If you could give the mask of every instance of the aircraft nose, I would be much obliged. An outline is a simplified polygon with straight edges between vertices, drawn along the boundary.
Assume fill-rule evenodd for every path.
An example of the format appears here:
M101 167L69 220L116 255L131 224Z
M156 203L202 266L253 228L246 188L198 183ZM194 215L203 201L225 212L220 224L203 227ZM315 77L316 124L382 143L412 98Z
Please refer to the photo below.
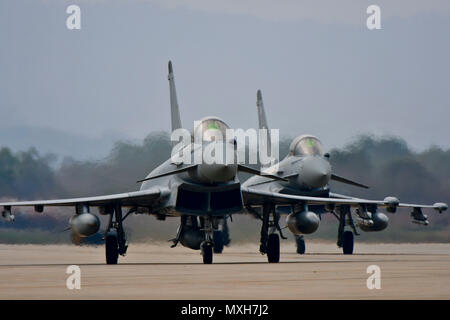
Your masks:
M308 159L304 162L303 167L303 173L301 177L308 186L312 188L319 188L327 185L331 177L331 168L329 163L325 160L317 157L312 158Z
M222 149L222 155L219 157L212 159L205 159L208 155L211 149L204 148L203 161L198 167L197 170L197 174L204 182L211 183L222 183L234 180L237 174L237 169L238 167L236 163L227 164L226 160L228 152L234 156L235 151L234 148L234 144L229 143L215 142L217 149L211 153ZM211 161L216 160L218 161Z
M234 179L237 173L237 164L219 164L213 163L215 164L201 164L198 166L199 176L203 178L206 182L213 183L222 183L230 181Z

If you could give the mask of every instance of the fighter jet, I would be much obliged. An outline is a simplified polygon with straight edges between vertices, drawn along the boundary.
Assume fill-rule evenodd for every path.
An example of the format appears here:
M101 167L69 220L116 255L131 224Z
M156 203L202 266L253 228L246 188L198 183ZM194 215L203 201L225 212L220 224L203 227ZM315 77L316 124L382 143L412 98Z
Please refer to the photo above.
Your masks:
M297 178L294 171L289 171L287 165L282 164L274 174L253 169L237 162L187 161L196 155L196 151L203 155L208 150L223 150L227 154L236 154L236 140L227 136L228 125L222 120L216 117L205 117L195 125L189 143L175 145L171 157L139 181L141 185L139 190L125 193L80 198L7 202L0 203L3 218L14 221L13 207L32 206L36 212L43 212L46 206L58 206L73 207L75 212L69 221L69 229L79 237L88 237L97 233L100 227L100 219L90 211L92 207L97 207L100 215L107 215L109 219L104 233L106 264L117 264L119 255L125 256L128 248L123 222L133 213L154 215L160 220L164 220L168 217L175 217L181 221L172 247L179 243L191 249L200 250L205 264L210 264L213 260L213 248L226 233L227 226L224 221L233 214L244 213L244 207L250 210L257 206L262 206L261 252L267 253L269 262L279 262L279 256L279 212L274 207L289 207L293 211L288 217L288 227L295 233L311 233L317 229L319 219L314 208L325 206L330 212L335 210L339 213L342 224L351 207L355 206L361 210L361 215L367 215L367 223L372 222L371 228L375 228L383 216L375 210L378 206L386 207L388 211L394 212L397 206L413 206L418 221L426 221L420 210L421 206L400 204L396 198L387 198L383 201L378 201L352 198L344 199L327 198L325 193L320 193L320 197L289 194L269 181L276 180L288 183L297 179L300 183L313 184L316 189L323 177L311 176L299 174ZM172 64L169 60L169 80L172 134L182 129L181 120L177 98ZM236 175L239 171L258 176L264 175L263 181L258 182L261 187L252 182L252 177L244 188ZM294 153L290 159L292 165L306 160ZM448 207L444 204L437 204L433 207L441 212ZM312 154L315 158L320 158L322 154ZM307 141L308 150L319 146L309 146Z
M387 197L381 201L363 199L332 193L329 186L330 179L358 187L369 188L364 185L333 173L332 168L329 162L330 155L324 152L323 146L319 139L313 135L305 134L297 137L291 142L288 155L274 166L261 170L286 179L285 181L274 180L260 176L254 176L245 181L242 187L244 202L248 211L263 221L262 225L260 249L261 253L267 254L269 262L279 262L279 239L278 232L283 237L279 223L280 214L287 214L286 224L289 230L296 236L297 252L301 254L305 252L305 246L303 235L313 233L318 229L322 213L331 212L339 221L337 246L342 248L344 254L353 254L354 239L353 234L358 235L357 226L362 230L367 232L384 230L388 225L388 218L386 214L378 211L379 207L384 207L387 212L394 213L398 207L412 207L413 222L428 225L427 216L422 213L422 208L432 208L441 213L449 207L444 203L436 203L432 205L401 204L396 197ZM261 91L257 91L257 109L259 129L268 129ZM351 211L352 207L357 218L356 226ZM261 194L265 194L265 198L261 200ZM270 144L270 138L265 143Z
M241 212L243 208L241 185L237 177L238 171L260 175L259 171L240 164L207 163L202 161L198 163L186 162L185 158L172 156L141 180L140 190L125 193L81 198L49 200L6 202L0 203L3 208L2 216L9 221L14 221L12 207L33 206L36 212L42 212L46 206L66 206L75 208L75 214L69 221L69 229L79 237L88 237L97 233L100 227L99 218L91 212L91 207L97 207L99 214L109 216L109 221L104 235L106 260L106 264L117 264L119 255L125 256L128 246L122 222L132 213L154 215L160 220L164 220L168 217L179 217L180 223L176 237L172 240L175 247L179 242L184 246L201 251L204 264L210 264L213 260L213 244L220 252L226 242L227 232L226 218L231 214ZM225 140L228 125L222 120L216 117L206 117L199 121L193 131L193 137L199 137L182 146L177 152L194 155L198 150L203 151L218 145L227 152L235 153L235 143L233 139ZM172 132L182 128L172 64L169 60L168 75L170 94ZM123 208L128 209L123 216Z

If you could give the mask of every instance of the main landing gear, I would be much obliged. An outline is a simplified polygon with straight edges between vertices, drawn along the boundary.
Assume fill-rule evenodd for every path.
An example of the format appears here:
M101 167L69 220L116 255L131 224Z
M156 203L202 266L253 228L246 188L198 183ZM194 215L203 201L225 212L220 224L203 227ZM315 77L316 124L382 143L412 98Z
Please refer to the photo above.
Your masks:
M260 250L261 254L267 254L268 262L271 263L278 263L280 259L280 234L283 239L287 239L283 235L280 228L279 223L279 214L277 213L273 204L268 204L263 206L262 222L260 244Z
M224 246L225 246L229 245L230 241L228 225L227 221L227 217L223 217L225 218L219 220L218 225L218 230L215 230L214 233L213 239L214 241L213 252L219 254L223 252Z
M354 234L359 235L354 224L353 217L352 219L351 211L349 206L339 206L337 209L337 215L335 215L339 220L338 234L338 238L337 243L338 247L342 248L344 254L353 254L354 248ZM350 226L353 231L345 230L346 225Z
M267 247L267 254L268 262L271 263L278 263L280 259L280 239L278 234L274 233L270 234L269 234L268 238Z
M125 233L123 227L123 221L128 215L131 211L123 218L122 215L122 209L120 205L116 205L110 215L107 231L106 229L105 234L105 246L106 264L117 264L119 255L125 256L128 246L126 243L126 238Z
M345 231L343 235L343 241L342 246L344 255L345 254L353 254L354 246L354 236L352 231Z
M296 245L297 247L297 251L295 251L299 254L305 254L306 249L305 240L303 235L295 235Z

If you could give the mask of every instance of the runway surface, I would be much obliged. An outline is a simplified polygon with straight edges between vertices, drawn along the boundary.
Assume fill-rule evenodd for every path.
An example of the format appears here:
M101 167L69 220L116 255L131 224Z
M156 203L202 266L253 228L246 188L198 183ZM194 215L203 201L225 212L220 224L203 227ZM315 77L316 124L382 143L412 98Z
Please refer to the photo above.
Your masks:
M277 264L268 264L265 256L258 254L258 244L235 245L225 249L223 254L214 256L214 265L202 265L200 252L180 247L171 249L168 244L130 244L127 257L120 257L118 265L104 265L104 247L81 247L61 245L0 245L0 299L292 299L450 299L450 244L355 244L355 255L343 255L334 243L308 242L306 255L296 255L293 242L282 245L281 262ZM69 290L66 286L66 268L70 265L78 265L81 269L81 290ZM378 265L381 271L381 289L368 290L366 283L368 276L367 267L371 265Z

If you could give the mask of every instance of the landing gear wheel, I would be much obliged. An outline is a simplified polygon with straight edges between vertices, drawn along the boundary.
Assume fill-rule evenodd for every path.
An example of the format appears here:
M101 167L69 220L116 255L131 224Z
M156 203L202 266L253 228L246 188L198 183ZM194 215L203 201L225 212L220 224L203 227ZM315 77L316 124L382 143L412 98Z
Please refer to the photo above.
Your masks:
M118 241L116 233L108 233L106 236L105 247L106 259L106 263L109 264L117 264L118 262L119 249L118 248Z
M297 253L300 254L305 254L306 248L305 241L303 236L296 236Z
M219 254L223 252L224 246L224 235L222 231L215 231L214 234L214 245L213 249L214 253L218 253Z
M271 263L278 263L280 259L280 242L279 235L275 233L269 235L268 239L267 248L267 252L268 262Z
M212 244L208 242L202 242L201 247L201 251L203 258L203 263L206 264L212 264L213 260L213 251Z
M345 231L343 235L343 253L346 254L353 254L354 244L354 236L352 231Z

